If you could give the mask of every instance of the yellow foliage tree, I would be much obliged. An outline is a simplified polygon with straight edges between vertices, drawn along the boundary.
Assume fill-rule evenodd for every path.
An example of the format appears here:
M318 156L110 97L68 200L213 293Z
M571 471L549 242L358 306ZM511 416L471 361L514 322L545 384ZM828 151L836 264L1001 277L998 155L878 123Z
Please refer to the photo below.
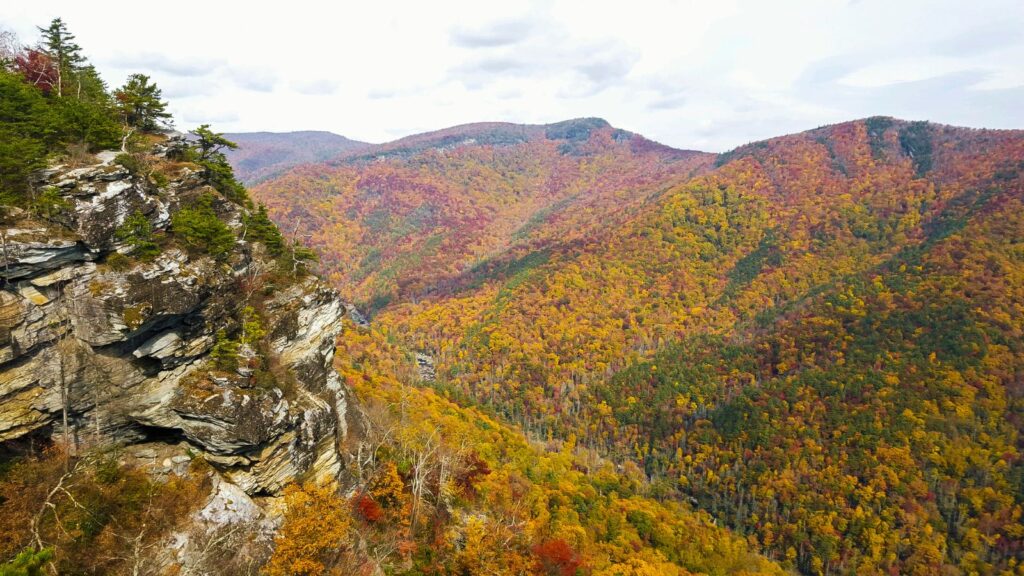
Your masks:
M275 540L275 550L265 569L266 576L292 576L317 575L335 573L342 559L350 523L350 518L345 501L330 487L307 484L302 486L292 485L285 488L284 495L287 508L282 526Z
M370 491L373 498L385 508L397 508L402 503L403 497L404 484L397 470L395 463L391 461L387 461L375 475L370 484Z

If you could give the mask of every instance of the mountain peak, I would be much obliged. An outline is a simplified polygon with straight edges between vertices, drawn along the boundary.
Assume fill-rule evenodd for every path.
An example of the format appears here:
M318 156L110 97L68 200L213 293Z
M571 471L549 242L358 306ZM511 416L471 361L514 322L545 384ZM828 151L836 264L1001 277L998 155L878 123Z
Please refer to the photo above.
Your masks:
M593 117L585 117L570 119L545 125L546 130L545 134L548 139L576 139L582 137L588 137L593 130L603 129L612 127L610 123L603 118Z

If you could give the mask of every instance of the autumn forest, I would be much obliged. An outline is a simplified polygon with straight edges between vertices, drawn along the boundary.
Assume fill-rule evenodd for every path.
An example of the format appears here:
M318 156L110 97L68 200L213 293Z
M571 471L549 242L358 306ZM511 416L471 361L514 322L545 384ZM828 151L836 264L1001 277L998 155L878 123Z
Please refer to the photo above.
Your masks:
M639 467L648 494L658 500L692 503L781 565L808 574L1015 573L1024 548L1021 502L1024 473L1020 456L1024 239L1024 135L874 117L748 145L718 156L669 149L589 119L541 128L475 124L292 171L253 188L283 228L299 227L321 255L324 271L347 297L375 316L370 329L350 327L374 344L339 356L345 365L376 363L373 354L429 358L433 369L426 378L407 372L407 381L520 428L529 438ZM359 386L367 374L348 375Z

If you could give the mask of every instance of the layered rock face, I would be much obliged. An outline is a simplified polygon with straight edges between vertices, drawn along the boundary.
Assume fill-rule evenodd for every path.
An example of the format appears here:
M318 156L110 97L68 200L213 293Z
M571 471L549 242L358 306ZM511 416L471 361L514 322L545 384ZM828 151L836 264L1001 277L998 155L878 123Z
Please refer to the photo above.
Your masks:
M314 277L281 279L256 291L251 280L273 265L258 245L240 240L226 258L194 253L170 241L151 261L111 256L131 252L115 233L130 215L143 214L155 231L167 231L176 212L199 196L213 197L216 214L241 238L244 209L218 195L189 164L168 162L159 146L152 158L171 167L159 185L114 163L112 153L100 154L97 164L75 169L57 167L40 175L35 190L57 192L59 207L43 218L8 208L0 234L0 442L41 434L69 443L72 451L110 443L184 442L248 494L272 494L297 477L336 477L343 466L343 444L360 427L350 394L332 368L335 340L348 309L335 292ZM257 354L269 377L257 379L247 361L236 370L212 369L211 353L219 337L238 330L241 309L256 306L267 334L260 352L243 345L242 360Z

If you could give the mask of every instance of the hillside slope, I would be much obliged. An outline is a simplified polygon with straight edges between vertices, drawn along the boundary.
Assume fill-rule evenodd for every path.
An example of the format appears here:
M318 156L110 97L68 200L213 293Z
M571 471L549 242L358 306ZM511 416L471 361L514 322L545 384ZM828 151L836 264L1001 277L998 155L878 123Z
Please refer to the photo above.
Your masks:
M480 405L538 437L575 438L579 445L636 462L671 495L694 498L700 506L765 548L769 555L805 573L989 573L1015 569L1023 555L1021 438L1024 288L1021 209L1024 198L1024 134L870 118L752 144L718 157L712 166L698 154L696 171L655 152L635 174L636 153L597 157L578 197L615 199L584 208L570 203L519 242L491 242L498 265L466 269L466 243L424 242L424 236L408 235L410 259L380 276L373 290L351 293L362 299L391 290L392 299L375 318L376 327L433 363L436 376L426 383L460 402ZM300 228L325 248L335 281L357 274L376 237L360 232L366 220L345 198L367 193L394 200L377 205L378 235L401 234L406 207L461 199L468 188L487 198L504 198L531 188L493 150L538 151L527 143L420 153L379 162L388 169L431 175L431 187L384 179L360 192L360 179L377 165L342 165L291 185L309 192L345 190L302 218ZM505 188L472 183L459 169L471 158L513 183ZM295 226L298 207L265 187L258 192L279 220ZM344 173L348 188L334 187L332 178ZM638 182L622 173L648 176ZM410 291L401 281L420 282Z
M607 232L665 186L711 165L712 155L672 149L610 126L600 119L580 119L542 127L494 123L469 125L412 137L346 155L328 164L302 166L254 187L254 193L286 231L298 230L320 254L324 271L346 295L373 311L392 300L417 298L439 287L470 284L489 274L506 273L535 263L555 247L585 241Z

